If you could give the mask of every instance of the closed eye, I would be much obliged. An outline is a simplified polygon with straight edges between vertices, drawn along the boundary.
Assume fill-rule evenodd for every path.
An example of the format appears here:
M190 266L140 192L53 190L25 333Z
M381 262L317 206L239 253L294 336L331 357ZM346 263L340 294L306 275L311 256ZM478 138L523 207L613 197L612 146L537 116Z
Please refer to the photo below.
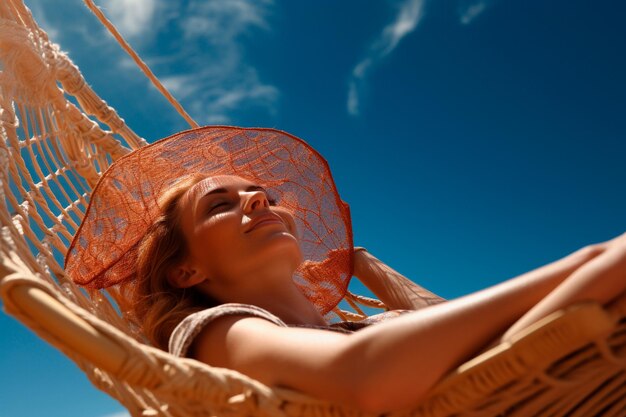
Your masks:
M230 205L229 204L228 202L219 202L215 204L214 204L209 208L208 213L213 213L211 212L217 211Z
M231 202L225 201L220 201L210 205L210 206L207 211L207 214L212 214L212 213L227 209L231 206ZM272 198L268 195L266 193L266 197L268 202L270 206L276 206L278 205L277 200Z

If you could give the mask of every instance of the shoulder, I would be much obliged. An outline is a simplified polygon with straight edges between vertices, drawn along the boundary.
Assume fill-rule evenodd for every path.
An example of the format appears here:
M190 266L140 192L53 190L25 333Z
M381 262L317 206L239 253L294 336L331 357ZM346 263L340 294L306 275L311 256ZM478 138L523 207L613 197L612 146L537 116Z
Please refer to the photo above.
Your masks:
M227 314L222 307L218 316L214 310L210 312L201 311L188 320L200 320L202 324L194 327L194 331L185 340L173 333L169 349L174 349L173 353L181 353L185 356L215 367L232 369L267 385L281 385L303 390L322 386L321 381L326 381L330 378L336 380L340 379L334 368L327 365L335 363L349 351L348 344L349 335L326 330L289 327L278 319L272 321L270 312L260 312L254 308L242 308L235 306ZM214 318L206 323L203 319L208 315ZM310 377L314 372L319 377L317 381Z
M188 320L202 319L208 315L216 318L196 327L195 336L188 341L184 351L186 356L214 367L227 368L245 375L267 386L276 386L293 389L316 397L343 402L360 403L361 399L360 394L363 381L362 374L354 372L355 366L362 367L362 361L355 361L354 352L366 347L369 340L373 340L375 335L363 338L326 329L304 328L287 326L282 322L275 322L268 320L265 314L258 315L255 307L237 308L226 314L225 306L220 309L220 315L215 314L216 310L200 312ZM173 340L178 340L174 334Z
M303 390L319 387L330 378L337 379L336 369L328 364L334 364L348 352L350 335L320 329L280 326L262 317L243 314L234 314L221 317L204 326L189 347L187 356L214 367L227 368L237 371L267 385L279 385ZM317 374L319 380L315 381L311 379L311 374Z
M211 308L199 311L188 316L174 329L169 341L169 352L177 356L189 356L191 346L196 343L196 339L202 334L206 334L206 329L216 327L216 323L220 323L222 328L225 324L234 322L243 317L253 317L272 325L282 327L288 327L285 323L276 316L264 309L253 305L236 303L227 303Z
M242 313L240 314L225 315L203 326L188 347L186 356L216 367L221 367L239 370L237 364L242 365L251 361L255 358L267 351L272 351L272 346L279 341L282 335L280 332L291 328L282 326L258 316Z

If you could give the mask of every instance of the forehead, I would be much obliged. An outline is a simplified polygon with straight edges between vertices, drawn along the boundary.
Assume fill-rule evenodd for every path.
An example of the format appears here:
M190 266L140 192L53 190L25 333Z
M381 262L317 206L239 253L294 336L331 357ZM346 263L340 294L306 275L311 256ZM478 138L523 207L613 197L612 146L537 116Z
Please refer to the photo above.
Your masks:
M215 176L207 177L190 188L186 193L186 200L194 201L201 197L212 190L220 188L233 189L237 190L246 188L250 186L256 185L256 184L241 177L232 175L219 175Z

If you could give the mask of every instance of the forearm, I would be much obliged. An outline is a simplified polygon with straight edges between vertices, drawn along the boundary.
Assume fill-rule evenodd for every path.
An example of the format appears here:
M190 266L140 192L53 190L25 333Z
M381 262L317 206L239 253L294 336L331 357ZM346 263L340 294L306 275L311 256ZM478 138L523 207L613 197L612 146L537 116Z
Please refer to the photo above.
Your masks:
M551 264L484 290L412 313L397 318L386 323L359 331L351 341L351 352L355 364L368 363L372 365L365 368L359 365L355 371L361 373L358 378L364 382L364 406L372 411L398 409L414 404L445 374L468 359L504 331L576 269L597 255L597 250L585 248Z
M355 270L355 276L381 301L390 309L402 309L415 310L445 301L443 298L435 294L416 284L378 259L362 248L356 248L355 253L356 262L358 267Z
M509 291L499 295L494 287L401 316L388 322L361 330L352 336L350 353L358 375L355 379L361 381L362 408L374 412L392 411L414 405L447 373L468 359L488 342L502 332L524 313L528 304L536 300L531 293L524 293L520 296ZM364 368L363 363L369 364Z
M414 283L381 261L365 250L358 248L355 255L358 268L355 268L355 276L383 302L391 309L418 309L445 301L446 300ZM606 249L600 245L589 245L559 260L514 278L524 281L527 286L542 286L546 294L554 288L579 267Z
M508 330L502 338L505 339L525 328L531 324L551 313L574 303L590 301L605 305L626 291L626 245L614 245L592 261L587 263L576 270L530 310L512 326Z

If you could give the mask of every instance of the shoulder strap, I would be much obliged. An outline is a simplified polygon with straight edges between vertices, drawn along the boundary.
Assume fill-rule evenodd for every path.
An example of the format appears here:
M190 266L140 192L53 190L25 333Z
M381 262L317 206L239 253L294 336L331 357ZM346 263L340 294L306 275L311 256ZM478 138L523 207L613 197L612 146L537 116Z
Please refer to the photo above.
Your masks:
M281 327L287 327L287 325L279 318L266 310L256 306L252 305L236 303L227 303L218 306L197 312L186 317L174 330L170 338L168 348L169 352L177 356L183 357L187 356L188 350L195 338L207 324L216 319L223 316L234 315L246 315L258 317L265 319Z

